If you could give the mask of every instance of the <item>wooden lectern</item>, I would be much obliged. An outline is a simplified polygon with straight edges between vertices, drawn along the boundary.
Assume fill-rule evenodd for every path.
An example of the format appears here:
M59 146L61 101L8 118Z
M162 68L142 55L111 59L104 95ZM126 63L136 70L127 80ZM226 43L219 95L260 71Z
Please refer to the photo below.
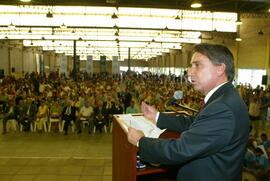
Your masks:
M124 128L124 124L123 120L118 119L117 115L113 115L113 142L112 147L113 145L112 161L113 171L112 175L113 177L113 181L128 181L145 180L149 181L154 180L170 180L171 174L169 171L164 168L151 166L147 166L146 168L138 169L136 167L137 159L137 155L138 149L134 146L128 142L126 129ZM177 138L181 135L178 133L169 131L165 131L160 137L165 138ZM139 114L133 115L135 116Z

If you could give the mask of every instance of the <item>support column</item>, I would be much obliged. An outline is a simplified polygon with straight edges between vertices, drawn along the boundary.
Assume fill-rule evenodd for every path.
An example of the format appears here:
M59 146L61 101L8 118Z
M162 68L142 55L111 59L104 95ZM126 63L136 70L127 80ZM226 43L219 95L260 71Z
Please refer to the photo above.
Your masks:
M73 51L73 76L75 76L77 72L77 68L76 65L77 67L76 56L76 40L74 40Z
M130 53L130 48L128 48L128 72L130 72L130 58L131 60L130 56L131 58Z

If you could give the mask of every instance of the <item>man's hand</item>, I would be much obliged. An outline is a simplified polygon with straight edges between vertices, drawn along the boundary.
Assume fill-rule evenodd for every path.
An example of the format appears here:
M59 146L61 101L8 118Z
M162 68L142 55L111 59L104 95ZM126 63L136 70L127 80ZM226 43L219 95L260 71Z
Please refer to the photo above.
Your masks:
M137 146L137 142L143 137L145 136L143 132L139 130L137 130L133 128L129 127L128 130L128 141L135 146Z
M144 102L142 102L141 107L142 112L143 112L145 117L151 120L155 120L156 118L156 116L158 112L156 109L148 105Z

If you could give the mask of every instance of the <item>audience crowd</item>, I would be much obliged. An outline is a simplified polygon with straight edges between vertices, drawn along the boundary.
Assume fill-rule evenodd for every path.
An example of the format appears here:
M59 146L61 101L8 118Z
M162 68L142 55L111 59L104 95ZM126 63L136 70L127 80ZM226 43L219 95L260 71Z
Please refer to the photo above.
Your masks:
M3 127L3 134L7 134L9 121L14 123L23 131L29 131L46 132L52 129L56 132L61 130L67 135L70 128L80 134L86 124L90 135L94 130L101 132L111 127L112 117L113 114L132 113L140 113L140 103L143 101L153 106L159 111L167 111L179 108L165 106L166 102L170 99L176 90L182 90L184 95L182 99L177 101L180 104L198 110L203 106L203 96L199 93L194 91L191 85L183 78L172 75L154 75L148 72L140 74L136 73L124 73L115 75L101 74L91 74L83 73L69 78L63 74L59 75L58 72L51 72L46 76L42 76L37 73L25 74L24 78L16 78L13 76L6 76L0 83L0 109ZM249 85L242 85L240 84L236 86L241 96L245 102L249 110L251 125L251 131L246 154L245 155L245 168L259 177L266 175L269 171L270 141L264 133L258 138L258 131L259 127L265 128L268 123L268 109L270 101L269 90L263 88L258 86L254 89Z

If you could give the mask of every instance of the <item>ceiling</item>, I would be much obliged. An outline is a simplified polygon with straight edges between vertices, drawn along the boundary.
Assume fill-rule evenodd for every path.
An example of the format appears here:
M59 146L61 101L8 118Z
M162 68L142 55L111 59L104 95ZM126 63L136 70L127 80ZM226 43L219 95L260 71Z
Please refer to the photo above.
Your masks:
M35 5L33 6L13 6L10 11L6 6L0 6L0 39L7 39L24 40L24 46L42 46L44 50L53 50L57 53L73 54L73 41L77 40L77 54L82 55L93 55L97 60L99 55L112 56L117 56L122 60L127 59L130 53L132 59L142 59L146 60L154 56L162 54L164 52L168 53L172 49L181 49L182 44L187 43L198 43L203 39L212 39L217 35L225 39L234 39L236 35L236 13L218 13L221 12L232 12L264 14L269 14L270 0L200 0L204 6L196 11L190 8L191 0L56 0L33 0L29 3L23 3L18 0L0 0L0 5ZM111 18L115 12L120 17L116 19ZM48 16L48 12L52 12L53 18ZM142 8L124 8L126 7L144 7ZM145 8L163 8L161 9L143 9ZM11 23L15 27L10 27ZM191 11L182 11L184 10L193 10Z
M32 0L32 3L24 3L24 4L41 5L56 5L79 6L106 6L127 7L139 7L158 8L181 9L187 9L185 10L191 9L190 5L193 0ZM215 11L224 12L238 12L259 13L267 13L270 6L270 0L200 0L203 6L199 10ZM0 0L0 4L22 4L19 0Z

